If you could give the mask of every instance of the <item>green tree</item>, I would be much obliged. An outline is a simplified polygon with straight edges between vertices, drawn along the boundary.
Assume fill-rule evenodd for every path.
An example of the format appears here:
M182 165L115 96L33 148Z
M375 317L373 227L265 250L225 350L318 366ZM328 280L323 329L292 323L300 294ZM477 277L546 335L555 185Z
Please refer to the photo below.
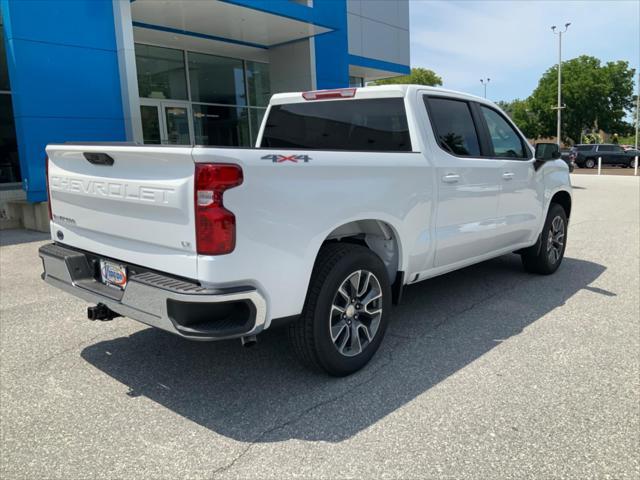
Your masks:
M534 139L541 136L541 128L536 113L531 110L528 99L523 100L517 99L510 102L500 101L496 103L513 121L527 138Z
M626 61L609 62L604 65L596 58L589 56L582 56L563 62L562 81L563 104L567 106L562 110L562 121L563 141L570 140L578 143L584 130L603 130L609 132L627 132L632 126L624 120L633 106L633 81L635 72ZM544 72L537 87L527 101L530 110L536 119L539 127L537 134L541 136L554 136L556 132L556 112L553 108L557 101L557 65Z
M443 82L441 78L436 73L431 70L423 68L412 68L409 75L394 77L376 81L374 85L403 84L415 84L429 86L441 86Z

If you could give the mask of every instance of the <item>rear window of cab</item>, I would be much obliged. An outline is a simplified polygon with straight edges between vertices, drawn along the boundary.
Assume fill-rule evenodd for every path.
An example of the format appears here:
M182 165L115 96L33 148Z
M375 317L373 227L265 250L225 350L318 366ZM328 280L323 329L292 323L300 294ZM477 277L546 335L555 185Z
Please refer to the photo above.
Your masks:
M261 148L278 148L357 151L404 152L412 150L404 102L403 98L382 98L378 99L364 99L321 101L312 101L272 106L265 126L261 144Z

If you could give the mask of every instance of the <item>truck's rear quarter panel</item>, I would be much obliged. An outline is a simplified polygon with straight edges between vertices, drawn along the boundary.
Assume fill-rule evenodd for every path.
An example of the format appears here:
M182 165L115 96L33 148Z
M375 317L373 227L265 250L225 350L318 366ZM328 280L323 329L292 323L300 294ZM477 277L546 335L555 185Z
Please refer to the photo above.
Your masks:
M237 241L235 251L227 256L198 256L198 274L200 279L217 283L254 283L269 299L269 318L285 317L299 313L302 308L315 258L322 243L332 230L351 221L369 219L384 221L394 229L397 238L405 242L400 249L412 252L413 257L401 254L403 270L411 262L421 262L429 247L429 229L432 207L432 174L423 155L415 152L353 152L246 149L194 148L193 157L196 162L236 163L242 166L245 180L242 185L224 193L224 205L237 216ZM272 156L308 155L309 160L272 161Z

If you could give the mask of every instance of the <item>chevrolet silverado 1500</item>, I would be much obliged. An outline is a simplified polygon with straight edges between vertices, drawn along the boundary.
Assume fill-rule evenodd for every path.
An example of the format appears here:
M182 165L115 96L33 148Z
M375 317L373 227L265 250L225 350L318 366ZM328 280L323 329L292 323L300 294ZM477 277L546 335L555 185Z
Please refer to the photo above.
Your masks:
M569 171L555 144L539 144L534 151L517 128L493 103L470 95L433 88L397 85L273 95L254 148L101 144L64 144L47 146L52 243L41 247L45 281L96 305L88 309L89 318L107 320L122 315L192 340L242 339L243 343L255 343L256 335L273 326L286 324L294 351L304 363L333 375L346 375L363 367L378 349L390 320L392 304L399 301L404 286L501 255L518 252L527 271L552 274L562 262L571 207Z

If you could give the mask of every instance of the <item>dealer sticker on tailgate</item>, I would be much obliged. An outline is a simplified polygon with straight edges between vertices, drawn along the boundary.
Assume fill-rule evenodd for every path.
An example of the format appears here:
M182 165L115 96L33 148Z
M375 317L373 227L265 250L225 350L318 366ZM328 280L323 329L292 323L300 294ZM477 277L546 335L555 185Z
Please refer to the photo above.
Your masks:
M115 263L105 260L100 260L101 279L104 284L121 289L125 288L127 281L127 275L126 266Z

